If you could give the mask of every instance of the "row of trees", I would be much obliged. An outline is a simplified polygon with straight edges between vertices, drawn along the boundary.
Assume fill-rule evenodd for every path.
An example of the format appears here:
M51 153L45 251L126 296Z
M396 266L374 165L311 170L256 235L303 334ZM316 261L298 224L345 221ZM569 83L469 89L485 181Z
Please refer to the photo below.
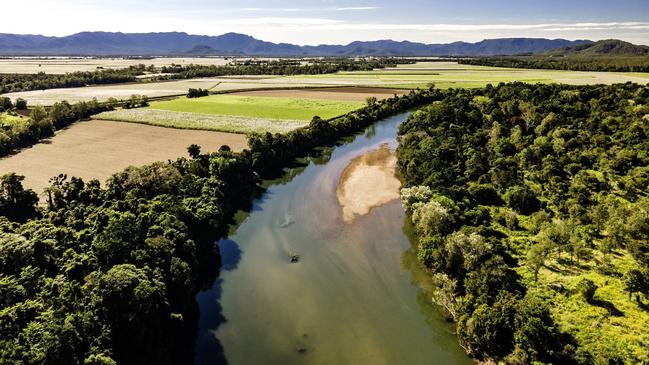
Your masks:
M649 72L649 58L636 56L635 57L619 56L597 57L560 57L538 56L516 56L514 57L492 57L470 58L463 58L456 60L461 64L485 66L514 68L537 69L569 70L578 71L598 71L621 72Z
M158 77L158 79L187 79L201 77L233 76L242 75L310 75L327 74L345 71L368 71L379 68L393 67L399 64L415 63L411 60L398 58L376 58L360 59L338 58L327 58L325 59L316 59L305 61L290 59L270 60L254 60L238 61L225 65L177 65L163 66L159 71L167 75Z
M207 96L209 95L209 91L208 89L196 88L192 88L188 89L187 97L190 98L197 98Z
M38 106L32 109L28 118L2 123L0 131L0 156L8 154L19 148L25 147L33 144L44 138L52 136L55 131L65 127L71 123L78 120L87 118L94 114L105 111L112 110L112 106L108 103L100 103L95 100L87 102L79 102L74 104L70 104L64 101L57 103L46 109L42 107ZM16 108L27 105L24 101L16 100Z
M476 90L450 90L442 100L416 112L400 128L399 165L407 186L402 193L403 203L418 233L418 256L421 262L433 271L440 286L434 297L457 323L458 336L469 353L480 359L502 359L510 363L550 362L555 363L576 363L641 362L631 351L623 352L607 349L601 343L577 342L559 331L550 314L551 303L529 293L526 288L537 280L541 269L552 264L581 270L580 262L590 261L599 274L618 281L623 274L629 293L648 295L645 277L649 262L649 142L649 87L630 84L599 86L533 85L514 83ZM629 252L636 260L632 270L615 266L612 259L614 252ZM592 304L597 287L585 281L573 290ZM519 277L526 270L532 274L530 280Z
M440 95L438 91L426 90L377 102L329 125L318 117L307 127L283 136L270 134L250 137L256 143L251 149L235 154L225 145L216 153L202 154L198 145L188 147L190 157L136 168L132 167L111 177L103 189L97 180L87 182L62 175L52 179L46 194L46 205L38 208L34 192L23 189L20 176L10 174L0 178L0 311L0 363L94 364L167 364L191 362L197 319L195 296L198 290L211 284L216 277L220 258L213 241L224 236L236 210L249 207L262 177L277 173L294 158L308 153L316 147L357 131L379 118L430 102ZM264 161L272 161L271 166L265 166Z

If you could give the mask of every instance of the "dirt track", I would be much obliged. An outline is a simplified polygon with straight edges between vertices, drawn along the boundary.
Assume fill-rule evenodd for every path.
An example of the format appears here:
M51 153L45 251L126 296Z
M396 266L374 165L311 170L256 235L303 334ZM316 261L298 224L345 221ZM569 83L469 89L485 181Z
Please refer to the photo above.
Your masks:
M132 165L139 166L158 161L162 161L188 155L185 148L193 143L202 146L202 151L216 151L222 144L227 144L234 150L241 150L247 146L246 137L242 135L207 131L185 130L157 127L139 124L96 120L98 121L79 122L64 130L60 131L52 138L24 150L15 155L0 159L0 174L14 172L26 176L24 185L42 195L44 187L49 186L48 180L62 172L70 176L81 176L84 180L99 179L102 183L114 173Z

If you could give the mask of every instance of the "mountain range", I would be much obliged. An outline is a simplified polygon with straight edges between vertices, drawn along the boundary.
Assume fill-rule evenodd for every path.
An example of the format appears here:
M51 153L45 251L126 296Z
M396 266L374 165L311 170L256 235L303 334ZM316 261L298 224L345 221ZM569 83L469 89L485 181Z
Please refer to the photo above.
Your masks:
M83 32L61 37L53 37L36 35L0 34L0 55L38 55L53 56L92 55L101 56L120 55L124 56L143 55L230 55L253 56L481 56L526 54L547 52L551 50L593 44L587 40L570 41L563 39L526 38L508 38L484 40L476 43L460 42L445 44L428 44L405 41L384 40L363 42L358 41L343 45L302 46L285 43L275 43L263 41L244 34L228 33L217 36L193 35L181 32L144 33L94 32Z
M575 57L595 57L618 56L645 56L649 55L649 46L639 45L635 45L631 43L614 39L607 39L588 44L580 44L573 47L564 47L545 53L550 56Z

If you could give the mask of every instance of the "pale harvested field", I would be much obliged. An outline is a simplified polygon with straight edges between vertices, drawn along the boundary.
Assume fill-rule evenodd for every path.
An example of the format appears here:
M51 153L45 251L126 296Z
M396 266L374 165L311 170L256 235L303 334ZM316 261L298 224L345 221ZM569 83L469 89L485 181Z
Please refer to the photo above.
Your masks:
M118 99L127 99L132 95L145 95L149 97L160 97L186 94L189 88L199 88L210 89L216 86L219 82L218 80L208 79L193 79L189 80L184 80L144 83L133 83L73 88L49 89L3 94L13 99L20 97L28 101L30 105L51 105L57 102L65 100L69 102L89 101L95 98L100 101L105 101L112 97Z
M225 65L231 61L224 58L213 57L205 58L194 57L182 58L164 58L142 59L106 58L41 58L25 57L23 58L0 59L0 73L34 73L43 72L51 74L61 74L78 71L93 71L100 67L106 69L125 68L134 65L142 64L147 65L153 65L157 67L166 66L173 64L187 65L191 64L204 65Z
M422 88L434 83L438 88L468 88L483 87L487 84L516 81L532 83L605 84L632 82L647 84L649 80L649 73L582 72L576 71L515 69L462 65L452 62L423 62L412 65L381 70L357 72L343 72L321 75L273 76L246 76L209 78L163 82L99 86L14 93L5 95L13 99L20 97L27 100L31 105L50 105L58 101L66 100L72 102L96 98L101 101L113 97L124 100L134 94L146 95L150 97L171 96L185 94L188 88L201 88L224 92L237 91L249 91L260 89L337 87L354 87L407 89Z
M258 118L224 115L218 115L202 113L161 110L146 108L138 108L136 109L118 109L98 114L92 117L93 119L145 124L155 126L171 128L201 130L246 134L255 132L285 133L309 124L305 121L293 120L276 120L265 118Z
M220 146L226 144L237 151L247 147L246 137L242 135L218 132L174 129L137 124L95 120L86 122L77 122L67 129L57 132L54 137L24 150L15 155L0 159L0 173L15 172L26 177L23 185L41 194L48 185L49 179L61 173L86 179L98 179L103 183L107 178L129 166L140 166L157 161L164 161L188 155L186 149L192 143L200 145L203 152L218 150Z
M335 88L314 89L292 90L288 89L280 90L247 91L234 93L234 95L247 96L276 97L285 97L328 100L351 101L365 102L368 97L374 97L381 100L397 95L402 95L410 91L409 90L380 88L354 87L337 87Z
M65 100L69 102L89 101L95 98L100 101L105 101L112 97L121 100L127 99L132 95L145 95L149 97L160 97L185 95L189 88L202 88L217 91L246 90L264 88L311 87L338 85L336 81L322 80L320 82L308 83L299 80L285 81L272 77L266 79L255 79L243 78L239 79L229 78L205 78L185 80L120 84L74 88L66 88L30 91L2 94L12 99L23 98L31 105L50 105Z

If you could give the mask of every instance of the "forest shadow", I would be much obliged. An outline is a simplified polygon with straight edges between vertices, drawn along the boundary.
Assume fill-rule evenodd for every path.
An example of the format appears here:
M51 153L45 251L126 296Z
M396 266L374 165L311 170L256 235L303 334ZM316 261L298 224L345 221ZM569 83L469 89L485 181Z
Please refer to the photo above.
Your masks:
M216 330L227 320L222 313L223 309L220 303L222 296L222 285L223 279L218 276L212 283L210 288L197 294L196 299L198 309L197 324L195 339L194 365L220 365L227 364L223 346L215 335ZM216 245L220 253L220 272L235 270L241 260L242 252L237 243L230 239L222 239Z

